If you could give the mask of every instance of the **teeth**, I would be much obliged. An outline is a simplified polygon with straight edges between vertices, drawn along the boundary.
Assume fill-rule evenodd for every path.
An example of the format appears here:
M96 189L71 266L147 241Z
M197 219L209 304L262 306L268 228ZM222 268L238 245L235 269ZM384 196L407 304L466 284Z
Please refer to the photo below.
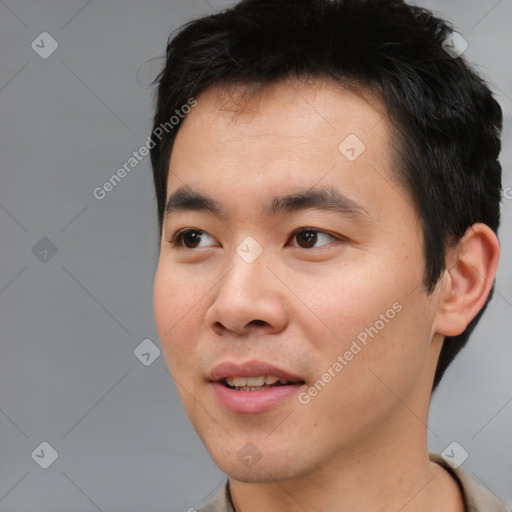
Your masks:
M265 376L260 376L258 377L249 377L245 380L247 381L246 385L252 387L258 386L256 387L263 386L265 383Z
M287 384L289 381L281 379L271 375L262 375L264 376L252 377L229 377L225 379L226 383L230 386L239 387L254 387L269 386L275 384L279 382L282 384Z
M237 387L246 386L247 384L247 379L244 377L235 377L231 380L233 380L233 385Z

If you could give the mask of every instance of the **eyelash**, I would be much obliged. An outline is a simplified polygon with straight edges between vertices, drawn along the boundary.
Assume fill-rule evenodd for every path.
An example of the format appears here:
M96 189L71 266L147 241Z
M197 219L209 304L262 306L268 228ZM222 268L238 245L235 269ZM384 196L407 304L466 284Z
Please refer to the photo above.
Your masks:
M190 248L183 245L184 238L187 234L192 233L197 233L206 234L212 238L208 233L199 229L190 228L186 228L177 232L173 237L170 243L174 246L178 246L178 248L192 251L198 248ZM329 236L335 240L340 241L346 240L343 237L334 235L320 229L303 227L294 231L290 236L288 240L290 240L294 238L301 233L307 233L324 234ZM311 248L295 247L310 250L315 248Z

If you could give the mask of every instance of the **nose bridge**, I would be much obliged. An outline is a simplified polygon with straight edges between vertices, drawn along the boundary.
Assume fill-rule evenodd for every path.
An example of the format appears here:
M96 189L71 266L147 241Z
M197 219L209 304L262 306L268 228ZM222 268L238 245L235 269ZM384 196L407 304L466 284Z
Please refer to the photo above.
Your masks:
M220 282L212 304L207 314L207 322L214 331L218 333L219 326L238 333L243 332L249 324L256 325L264 325L266 329L279 330L286 324L286 310L284 306L283 297L279 289L279 285L272 273L267 267L270 262L262 246L258 250L253 241L247 240L240 244L233 253L229 261L229 270Z
M262 246L258 244L259 250L253 242L245 240L237 246L231 257L229 262L230 270L221 284L221 288L241 297L253 295L256 296L261 293L265 293L265 289L268 279L269 270L267 269L268 261L267 253L264 251Z

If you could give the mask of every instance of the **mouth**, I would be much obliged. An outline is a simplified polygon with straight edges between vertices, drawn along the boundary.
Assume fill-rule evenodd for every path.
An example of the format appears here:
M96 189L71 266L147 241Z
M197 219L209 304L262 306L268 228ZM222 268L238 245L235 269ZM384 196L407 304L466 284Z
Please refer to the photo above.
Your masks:
M304 384L304 381L292 381L285 379L281 379L273 375L261 375L263 376L251 377L228 377L220 380L219 382L229 389L240 391L258 391L268 389L272 387L285 386L289 385Z
M224 408L232 412L243 414L252 414L264 412L274 408L288 399L297 394L301 387L305 385L305 381L300 377L271 365L256 361L251 361L243 364L228 362L222 363L216 366L209 375L209 379L218 403Z

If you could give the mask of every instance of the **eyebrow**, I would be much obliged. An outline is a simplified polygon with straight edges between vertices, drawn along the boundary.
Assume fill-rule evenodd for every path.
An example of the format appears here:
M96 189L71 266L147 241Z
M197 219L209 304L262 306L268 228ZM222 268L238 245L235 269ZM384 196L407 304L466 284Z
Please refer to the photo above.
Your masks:
M263 208L264 213L271 216L275 216L279 214L312 209L330 211L361 220L370 220L371 216L362 204L331 187L316 187L312 189L299 190L287 195L275 197ZM199 191L195 191L188 186L182 186L172 193L167 200L165 210L165 216L184 211L201 211L208 212L220 217L226 217L226 212L221 203Z

